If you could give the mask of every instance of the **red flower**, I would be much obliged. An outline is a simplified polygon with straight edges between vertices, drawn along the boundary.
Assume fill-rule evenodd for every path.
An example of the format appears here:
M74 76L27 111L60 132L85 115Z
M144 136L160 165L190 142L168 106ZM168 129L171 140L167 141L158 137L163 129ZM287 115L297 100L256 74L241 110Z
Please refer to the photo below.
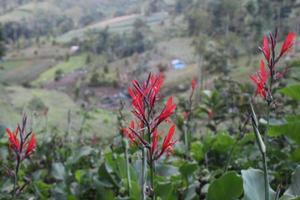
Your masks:
M141 121L145 121L146 120L145 109L145 104L149 104L150 108L153 109L156 101L158 99L158 95L160 91L161 86L163 82L163 75L159 74L160 75L155 75L149 74L147 81L142 84L140 84L135 80L132 81L133 88L128 87L128 92L132 99L132 105L134 109L133 112Z
M17 128L15 132L16 133L12 132L9 128L6 128L6 131L8 135L8 139L10 144L9 143L10 148L17 152L19 151L20 147L20 142L18 138L19 129Z
M123 132L124 136L128 138L129 139L131 143L135 143L136 144L137 142L135 138L135 136L132 130L134 129L134 121L131 121L129 130L128 128L123 128Z
M281 48L280 56L281 56L285 53L293 46L295 42L296 34L292 32L288 33L288 34Z
M197 85L197 81L194 79L193 79L191 84L192 86L192 90L196 90L195 89Z
M133 87L128 88L128 91L132 99L132 103L134 116L138 119L135 126L134 121L131 122L130 127L123 129L124 136L128 138L131 142L142 147L146 147L148 151L148 162L154 161L160 158L160 156L166 152L169 152L174 143L172 139L175 129L174 125L170 128L169 132L164 141L161 148L158 148L159 144L160 135L158 133L158 127L162 122L166 122L167 125L171 123L169 118L174 112L177 106L173 103L173 99L171 96L164 107L161 111L156 110L155 105L159 98L160 90L164 80L164 76L161 74L155 75L149 74L148 78L144 83L139 83L135 80L132 81ZM195 84L191 86L195 89Z
M177 141L173 141L173 137L175 132L175 125L171 126L167 135L164 139L162 146L161 152L159 158L162 154L166 153L170 153L172 151L173 147L176 142Z
M157 152L158 140L158 136L159 138L158 133L157 129L156 129L153 131L152 138L151 153L150 151L151 155L155 155L156 150Z
M268 63L270 60L270 46L269 41L267 36L264 36L263 39L262 43L262 47L261 49Z
M173 114L176 108L176 106L177 105L173 104L173 99L171 95L168 100L166 105L160 114L156 119L157 119L157 125L156 123L155 128L163 121L165 120Z
M25 158L29 156L35 151L36 147L36 139L34 134L33 133L30 139L26 144L25 146L27 147L26 150L25 154Z
M267 83L269 77L269 73L267 72L266 72L264 63L261 59L260 72L258 72L254 75L250 76L251 80L255 83L257 87L256 90L256 96L258 93L261 97L266 98L267 91L266 87L266 83Z
M30 156L35 151L36 147L36 139L35 134L30 132L31 133L25 134L24 129L25 131L25 129L18 127L15 132L13 132L8 128L6 128L7 136L8 134L9 145L12 150L13 150L20 160L22 160ZM31 136L29 140L29 138L30 134ZM27 121L23 122L26 123L26 122Z
M156 99L157 101L157 97L160 91L161 85L163 84L164 78L163 80L163 75L160 74L156 76L154 75L150 76L148 87L149 88L149 92L148 96L149 96L150 105L153 109Z

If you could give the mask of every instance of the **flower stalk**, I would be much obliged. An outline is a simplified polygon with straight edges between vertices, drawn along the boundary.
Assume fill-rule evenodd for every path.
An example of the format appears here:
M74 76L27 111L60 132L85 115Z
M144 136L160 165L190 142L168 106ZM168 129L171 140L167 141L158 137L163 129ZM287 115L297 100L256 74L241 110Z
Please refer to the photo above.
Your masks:
M151 199L155 199L155 187L154 189L155 181L155 162L165 154L170 154L175 143L176 142L172 140L175 132L175 125L171 124L170 116L174 113L176 106L173 102L173 98L170 96L162 110L156 108L157 103L160 99L159 92L164 79L162 74L157 75L153 75L150 73L146 81L141 83L140 83L135 80L131 81L133 86L128 88L128 91L132 99L132 103L134 118L130 123L129 128L123 128L123 135L128 138L132 145L138 146L142 150L143 162L147 161L150 177L150 183L148 195ZM164 140L160 143L163 133L159 133L159 128L162 123L166 123L169 127L168 133L164 138ZM147 177L143 176L142 183L146 184L147 181ZM143 185L142 192L145 195L145 189ZM143 170L147 169L143 164Z
M142 151L142 190L141 194L142 196L142 200L146 200L147 196L146 192L146 188L147 172L147 152L146 148L143 148Z
M10 148L15 154L16 165L14 171L14 184L12 194L13 198L20 192L24 189L21 187L19 191L18 184L18 174L21 164L24 159L29 158L31 154L35 151L36 147L36 143L35 134L31 131L28 133L26 132L27 116L25 115L24 114L21 126L19 124L14 132L12 131L8 128L6 130L7 136L8 134L9 146Z
M258 126L258 122L253 106L251 102L250 101L251 114L252 124L256 138L257 143L262 156L263 165L264 177L264 182L265 196L265 200L269 200L269 187L268 174L268 170L266 157L267 157L266 151L266 147L259 131Z
M262 45L260 49L265 59L265 60L262 59L260 63L260 71L254 75L250 76L251 80L256 84L256 91L255 93L263 98L267 104L267 129L264 136L264 142L261 136L260 132L258 128L258 122L253 106L252 102L250 102L250 106L252 122L253 129L255 134L256 138L262 157L264 174L265 192L265 200L269 200L269 189L268 172L266 147L267 137L268 127L269 129L270 115L271 107L274 101L273 96L273 91L274 83L284 76L284 75L287 70L287 67L284 71L279 72L275 67L278 62L293 46L295 42L296 34L294 33L289 33L286 38L282 46L279 54L277 56L276 51L277 37L278 33L276 29L275 34L270 33L268 36L263 37ZM265 61L268 68L268 72L265 68Z

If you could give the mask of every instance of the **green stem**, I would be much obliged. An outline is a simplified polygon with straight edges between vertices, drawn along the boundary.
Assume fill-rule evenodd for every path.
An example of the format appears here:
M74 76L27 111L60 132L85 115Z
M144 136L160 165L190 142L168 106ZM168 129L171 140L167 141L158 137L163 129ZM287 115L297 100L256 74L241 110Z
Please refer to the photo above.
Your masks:
M17 164L15 170L14 180L13 195L12 193L13 199L16 195L17 191L18 179L18 175L20 163L20 158L21 157L17 156Z
M258 145L260 151L262 156L263 166L264 175L265 195L265 200L269 200L269 187L268 174L268 170L266 157L267 157L266 151L266 147L259 131L258 126L258 122L253 106L251 102L250 103L251 110L252 116L252 124L255 134Z
M147 157L146 159L147 153L147 149L144 147L143 146L142 153L142 191L141 189L142 200L146 200L147 195L146 194L146 187L147 171Z
M128 148L128 141L125 139L123 139L124 146L125 150L125 154L126 166L127 179L128 191L130 197L131 185L131 179L130 172L129 163Z
M184 137L185 147L186 155L188 158L188 148L189 150L188 143L188 134L186 129L184 132Z
M268 174L268 170L266 158L266 153L261 154L263 155L263 164L264 176L265 192L265 200L269 200L269 187Z
M154 183L154 179L155 165L154 161L151 157L150 159L150 174L151 190L151 196L152 198L150 199L154 200L155 198L155 194Z

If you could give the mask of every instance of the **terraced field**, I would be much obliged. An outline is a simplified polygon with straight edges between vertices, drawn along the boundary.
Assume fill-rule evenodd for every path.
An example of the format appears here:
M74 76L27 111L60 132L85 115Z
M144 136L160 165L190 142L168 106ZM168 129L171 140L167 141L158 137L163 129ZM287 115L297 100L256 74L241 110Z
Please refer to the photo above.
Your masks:
M20 115L18 115L24 111L33 118L32 125L37 132L43 130L45 127L47 122L48 127L55 127L62 130L66 130L68 126L67 117L68 111L71 110L72 122L72 130L77 131L80 129L82 117L79 113L82 112L79 106L66 94L56 91L50 91L39 89L28 89L17 86L13 86L9 87L1 87L0 90L0 125L5 124L12 127L19 121ZM92 118L86 126L92 127L90 133L97 134L97 130L101 128L101 132L107 136L111 134L115 134L117 130L115 129L116 118L115 114L111 111L96 109L96 111L90 114ZM43 113L32 109L32 102L37 100L36 99L49 109L47 120Z

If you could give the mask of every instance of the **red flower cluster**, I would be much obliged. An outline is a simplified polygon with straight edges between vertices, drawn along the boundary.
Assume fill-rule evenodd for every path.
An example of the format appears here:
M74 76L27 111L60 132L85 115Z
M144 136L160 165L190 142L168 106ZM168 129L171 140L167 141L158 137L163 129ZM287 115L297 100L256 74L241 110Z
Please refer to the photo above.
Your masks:
M263 60L261 60L260 67L260 71L250 77L253 82L256 86L256 95L260 95L263 98L269 101L268 97L271 97L272 90L271 92L273 82L278 79L282 77L286 71L280 72L276 71L275 66L279 59L290 50L295 43L296 35L295 33L289 33L281 47L281 50L278 56L275 52L277 41L277 32L274 34L276 35L270 34L267 37L266 34L263 38L262 45L260 48L263 54L267 64L269 71L268 73L265 69L265 64ZM268 87L269 78L270 80L270 84Z
M27 134L26 135L25 129L26 121L26 117L24 117L23 120L23 127L18 126L14 132L12 131L8 128L6 128L6 132L8 136L9 144L10 148L15 152L18 159L22 160L29 157L35 150L36 148L36 141L35 134L31 132L30 132Z
M131 81L133 86L128 88L129 95L131 96L132 100L133 113L136 118L136 121L131 121L130 126L127 128L123 129L124 135L133 143L137 145L141 145L147 148L150 156L154 160L159 159L164 153L168 153L171 151L174 144L173 138L175 131L175 125L171 125L168 133L165 137L159 151L158 144L159 140L162 136L162 134L158 134L158 127L162 122L166 121L170 121L169 118L174 112L177 106L173 102L173 98L171 97L168 99L166 104L160 112L155 109L156 104L159 99L159 94L164 78L162 74L154 75L150 73L147 80L143 83L139 83L135 80Z
M256 94L259 94L261 97L266 98L267 96L267 87L266 87L269 76L269 74L265 69L265 65L263 61L264 60L261 60L260 69L261 70L254 75L250 76L251 80L255 83L257 87L256 90Z
M197 85L197 83L196 79L193 79L191 83L192 90L194 91Z

